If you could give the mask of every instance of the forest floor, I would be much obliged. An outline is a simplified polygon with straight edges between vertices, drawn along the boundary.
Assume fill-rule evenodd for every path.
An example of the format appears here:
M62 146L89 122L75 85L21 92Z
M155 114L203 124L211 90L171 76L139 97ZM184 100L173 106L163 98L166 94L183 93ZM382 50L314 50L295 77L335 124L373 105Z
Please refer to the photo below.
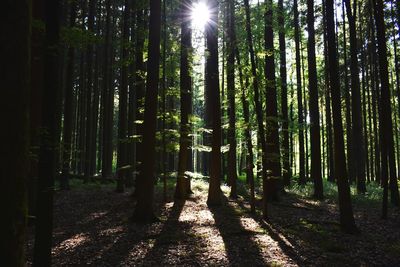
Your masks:
M236 200L231 200L224 196L223 206L209 209L206 204L207 183L195 179L193 183L194 195L186 201L172 202L173 185L169 189L169 198L165 204L162 200L161 189L156 190L156 212L161 221L150 225L140 225L131 223L129 219L133 211L135 202L129 192L118 194L108 185L79 186L69 191L58 191L55 196L54 215L54 236L52 256L54 266L76 266L81 265L104 266L343 266L400 266L400 212L392 207L389 211L389 219L380 220L380 200L356 198L354 202L354 212L361 234L356 235L342 234L338 224L338 209L333 198L328 197L320 202L307 197L307 189L292 190L283 196L279 202L273 203L269 206L270 221L262 220L260 214L253 215L249 213L249 204L242 195ZM29 227L29 236L27 249L29 267L32 258L33 238L33 229ZM228 187L223 187L224 195L228 195Z

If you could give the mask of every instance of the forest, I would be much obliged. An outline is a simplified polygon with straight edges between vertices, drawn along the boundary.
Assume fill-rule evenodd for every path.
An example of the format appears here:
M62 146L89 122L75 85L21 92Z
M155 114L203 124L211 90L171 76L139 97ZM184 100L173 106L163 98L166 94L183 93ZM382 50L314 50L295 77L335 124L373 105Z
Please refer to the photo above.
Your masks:
M0 134L2 158L0 165L2 215L0 266L214 266L400 266L400 43L400 1L390 0L52 0L4 0L0 23L1 127Z

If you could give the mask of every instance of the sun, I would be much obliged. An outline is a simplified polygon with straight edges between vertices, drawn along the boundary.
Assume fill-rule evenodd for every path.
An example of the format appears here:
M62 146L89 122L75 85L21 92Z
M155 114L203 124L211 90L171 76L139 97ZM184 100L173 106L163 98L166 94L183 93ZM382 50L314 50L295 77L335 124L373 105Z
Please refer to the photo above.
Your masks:
M209 22L210 18L210 12L207 6L204 2L199 2L194 4L191 10L191 15L192 27L195 29L203 30L206 24Z

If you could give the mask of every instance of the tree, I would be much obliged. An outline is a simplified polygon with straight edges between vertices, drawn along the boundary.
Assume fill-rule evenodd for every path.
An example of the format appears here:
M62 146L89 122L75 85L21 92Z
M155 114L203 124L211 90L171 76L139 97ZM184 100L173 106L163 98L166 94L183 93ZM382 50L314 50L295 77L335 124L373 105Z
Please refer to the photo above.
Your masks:
M184 173L187 171L189 146L189 134L191 127L189 120L189 116L191 112L192 82L191 72L192 70L191 66L192 56L192 32L190 26L190 18L188 17L190 13L190 9L192 2L191 0L181 0L181 18L181 43L180 66L180 94L181 108L180 141L178 171L175 195L178 199L185 199L188 193L187 186L189 177Z
M157 104L160 56L160 43L161 21L161 0L150 0L150 14L149 33L148 56L148 61L146 83L145 112L144 115L144 126L143 145L146 149L143 150L143 164L137 179L137 188L136 192L137 196L137 202L132 220L139 222L151 222L155 220L155 216L153 212L154 192L154 176L155 156L156 134L157 112Z
M221 115L219 82L218 59L218 15L219 5L217 0L208 0L207 4L210 11L210 21L206 26L206 67L205 90L208 91L208 102L209 114L213 114L212 123L212 132L211 145L212 147L210 163L210 179L207 203L210 206L220 205L221 201L221 191L220 187L221 173Z
M112 34L110 29L111 27L111 0L106 0L105 5L106 10L105 25L105 38L103 60L103 73L102 96L101 94L102 102L102 110L103 114L102 117L103 139L102 144L103 148L102 155L102 174L103 180L111 178L112 174L113 146L112 135L113 137L113 124L114 102L114 89L110 86L111 80L111 73L112 61L110 60L111 56L111 36Z
M286 60L286 51L285 28L285 13L283 5L283 0L278 0L278 5L279 41L280 61L280 72L281 94L281 99L282 133L283 136L282 141L282 147L283 177L283 181L284 185L289 186L290 184L290 179L292 174L291 169L289 157L289 128L288 105L287 75Z
M35 233L35 242L33 266L51 266L51 260L52 235L53 221L53 202L54 182L57 164L56 159L59 146L59 109L60 105L59 100L60 87L59 80L59 20L59 1L49 0L45 0L45 23L46 27L45 38L44 73L44 85L42 107L42 127L44 130L42 137L39 158L39 168L37 202L37 215Z
M63 156L62 173L60 177L60 185L61 189L69 189L69 183L71 163L72 137L73 111L73 88L74 66L75 48L71 45L68 50L67 63L67 69L65 90L64 111L63 139ZM75 26L77 3L75 2L71 2L70 11L70 21L69 25L71 29Z
M387 48L386 43L385 29L383 8L383 4L382 0L373 0L374 6L374 14L376 22L379 60L379 70L381 82L381 96L380 100L381 110L382 137L381 142L381 177L384 191L383 200L383 209L382 216L385 220L387 216L387 211L388 179L390 184L391 196L391 200L393 204L399 205L399 194L396 173L393 169L395 169L394 164L389 161L394 161L394 152L393 129L391 113L390 93L390 89L388 71ZM388 173L388 169L390 169L390 173Z
M353 8L354 12L351 11L350 0L344 0L346 7L346 11L349 23L350 35L351 75L352 116L353 128L352 126L353 134L353 155L356 179L357 183L357 189L359 193L366 193L365 178L365 157L363 139L364 141L363 125L361 103L361 101L359 71L358 61L357 57L358 53L356 31L355 15L357 8L357 1L354 1L354 6Z
M259 87L259 83L257 73L257 67L255 54L254 49L252 33L251 24L249 0L244 0L245 11L246 17L246 28L247 36L246 34L247 44L249 51L251 67L251 75L253 83L254 97L254 103L255 109L258 128L258 139L261 144L262 174L263 183L266 183L267 176L266 167L266 145L265 132L263 122L263 117L261 99ZM266 218L268 217L268 205L266 198L264 198L263 209L263 217Z
M227 83L228 105L229 103L228 112L229 119L228 138L229 149L228 160L228 178L231 189L230 197L237 198L237 194L236 185L237 181L236 146L237 146L236 139L236 125L235 127L236 119L235 96L235 29L235 10L234 1L230 0L228 3L228 23L227 36L228 40L227 47Z
M7 128L1 131L2 151L6 157L0 162L1 186L3 188L2 201L5 205L2 216L3 226L1 230L0 252L2 264L6 266L25 266L25 230L27 219L27 193L26 188L29 157L29 102L30 86L31 16L31 1L18 0L20 1L6 1L2 6L9 12L0 18L0 30L3 36L7 36L7 42L2 43L1 55L2 61L0 72L2 83L2 97L0 98L1 120Z
M91 171L92 157L93 147L94 145L93 140L93 111L94 107L93 102L93 66L94 44L90 42L87 47L86 57L86 84L86 131L85 135L86 139L85 141L84 164L84 179L85 183L89 181L93 174ZM96 4L95 0L89 0L88 25L88 31L93 32L94 30L95 4Z
M332 98L333 125L334 131L334 170L335 180L337 181L339 202L340 218L341 230L348 233L353 233L358 231L354 220L351 200L349 182L347 177L344 147L344 143L342 119L341 110L340 89L338 73L338 66L334 20L334 15L333 0L325 0L326 10L326 25L329 63L330 90Z
M267 103L266 108L266 163L267 179L263 184L263 195L264 203L268 199L277 200L278 183L281 182L281 174L280 153L278 117L277 111L278 107L277 102L277 94L275 76L275 65L274 46L273 42L274 38L273 33L273 7L272 0L269 0L266 6L264 39L265 37L265 49L266 53L265 62L265 70L264 68L266 83L266 99Z
M119 91L118 133L118 144L117 167L117 192L124 192L124 184L126 176L128 166L127 157L127 146L128 114L127 116L128 108L128 66L127 62L129 54L127 49L129 38L130 10L130 0L125 0L122 35L121 60L121 73L120 77L121 79Z
M296 68L297 94L298 114L298 121L299 127L298 125L299 145L299 162L300 166L299 181L300 184L305 184L306 180L305 175L305 162L304 139L304 123L303 104L301 72L300 44L299 16L298 7L298 1L294 0L293 8L294 10L294 20L293 20L295 32L295 46Z
M311 176L314 182L314 197L321 200L323 197L323 188L321 172L321 153L320 130L319 106L318 103L318 85L316 64L315 47L314 11L314 0L307 0L307 18L308 40L308 45L307 49L308 55L308 69L310 104L310 117L311 127L310 131L311 137Z

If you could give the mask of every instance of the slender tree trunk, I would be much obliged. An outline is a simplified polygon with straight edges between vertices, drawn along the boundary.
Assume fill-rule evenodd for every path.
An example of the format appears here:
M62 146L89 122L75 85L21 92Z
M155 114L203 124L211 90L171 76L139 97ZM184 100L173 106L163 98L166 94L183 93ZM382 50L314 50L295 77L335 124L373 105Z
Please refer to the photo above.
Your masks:
M121 78L119 91L118 134L118 144L117 167L117 185L116 192L124 192L124 185L126 180L127 166L127 126L128 96L128 66L127 62L129 55L127 47L129 39L130 9L130 0L125 0L125 5L123 15L122 44L121 51Z
M289 186L292 173L289 158L289 129L288 106L287 76L286 59L286 51L285 28L285 13L283 5L283 0L278 0L278 8L279 38L280 63L281 95L282 136L282 147L283 177L283 182L285 186Z
M381 111L382 135L381 143L382 155L382 179L384 191L383 208L382 218L387 218L387 183L389 179L391 198L391 203L397 206L399 205L399 194L395 166L394 162L395 158L394 153L393 127L392 122L391 111L389 78L388 73L388 68L387 51L384 19L383 4L382 0L373 0L374 6L374 12L377 30L377 34L379 61L379 67L381 82L381 97L380 101L382 112ZM388 169L390 169L390 173L388 175Z
M218 58L218 10L219 5L217 0L208 0L208 5L210 12L210 18L211 22L206 25L206 40L207 44L206 69L206 89L210 98L208 108L210 109L208 113L213 115L212 124L212 148L210 162L210 180L207 204L210 205L219 205L221 202L221 191L220 187L221 173L221 109L219 83Z
M243 72L242 67L240 61L240 56L238 47L235 41L235 50L237 63L239 74L239 78L241 89L242 89L241 94L241 99L243 110L243 114L245 125L245 137L247 149L248 156L246 162L246 171L247 179L250 185L250 198L251 212L255 214L255 196L254 179L254 175L253 170L254 166L253 157L254 159L253 150L253 146L251 136L251 126L250 117L249 104L247 100L248 95L247 91L249 87L248 80L246 78L246 84L243 83Z
M265 59L265 70L266 86L266 100L268 104L266 106L266 143L267 173L268 177L267 182L263 184L263 196L265 202L267 198L277 200L277 194L281 180L281 174L280 153L278 115L277 111L278 107L277 102L277 93L275 77L275 67L274 46L273 42L274 38L273 33L273 7L272 0L266 1L265 28L264 36L265 40L265 50L267 51L267 55Z
M308 70L309 84L310 106L310 118L311 128L310 132L311 136L311 176L314 182L314 197L321 200L323 197L323 188L321 172L321 152L320 129L319 107L318 102L318 86L316 62L315 51L315 40L314 17L314 0L307 0L307 8L308 12L307 17L308 41Z
M250 18L250 8L248 0L244 0L246 19L247 43L250 55L251 67L251 74L253 79L254 101L256 116L258 127L258 138L261 145L261 150L262 172L262 178L265 182L267 178L266 165L266 145L265 132L263 124L263 117L261 99L257 74L257 67L255 54L254 49ZM268 217L267 207L268 209L267 203L264 202L263 209L263 217L266 218Z
M358 231L354 221L349 182L347 176L345 159L344 144L343 130L341 110L340 83L339 85L338 65L336 45L336 36L335 36L333 0L326 0L326 10L327 32L329 62L330 86L332 97L333 120L334 134L334 143L335 147L334 154L335 178L338 186L339 201L340 219L341 228L344 232L353 233Z
M352 115L352 107L350 97L350 90L348 76L348 65L347 50L346 27L345 7L345 3L342 1L343 31L343 47L344 53L343 51L344 57L344 95L346 111L345 113L346 129L346 139L347 145L346 149L347 155L347 162L349 182L352 183L354 180L355 176L353 152L353 146Z
M180 138L179 160L178 165L178 171L175 195L176 198L181 199L186 198L188 192L187 185L189 177L184 173L187 172L189 147L190 140L189 133L191 128L189 120L189 116L191 112L192 84L192 75L191 77L192 69L192 32L190 26L190 21L187 20L187 14L190 13L190 8L192 4L192 0L182 0L181 5L181 43L180 66L180 91L181 113Z
M228 155L228 177L229 183L231 187L230 198L237 198L237 190L236 186L237 180L237 166L236 159L237 161L236 152L237 143L236 140L236 118L235 95L235 29L235 10L234 1L230 0L228 3L228 19L227 40L228 38L227 47L227 91L229 108L228 109L229 122L228 137L229 150Z
M102 171L102 175L103 179L110 179L112 176L113 144L112 138L114 99L114 90L110 86L110 71L112 62L110 61L111 55L110 51L111 49L111 34L110 30L111 24L111 0L106 0L105 4L106 6L105 38L104 48L103 69L102 99L103 111L103 134Z
M60 182L60 187L64 190L68 190L69 188L70 169L72 144L71 139L72 139L73 107L73 94L74 64L75 50L73 46L68 48L67 65L67 70L65 91L64 110L63 142L63 157L62 172ZM77 6L76 2L72 2L70 9L70 26L71 28L75 26L76 12Z
M365 161L363 140L364 136L361 103L360 85L359 74L359 69L357 55L358 55L356 31L356 26L355 19L356 21L355 12L353 14L350 5L350 0L344 0L346 5L346 11L349 23L350 32L351 70L351 83L352 99L352 103L353 141L353 145L354 151L353 156L355 163L355 172L357 184L357 189L358 193L366 193L365 178ZM352 9L357 10L355 5ZM355 0L354 3L358 3Z
M300 44L299 21L298 4L297 0L294 0L293 8L294 10L294 19L293 24L294 22L295 36L295 46L296 68L297 94L298 108L298 121L299 151L299 163L300 165L299 184L303 185L306 183L305 172L305 163L304 140L304 126L303 103L302 88L301 71Z
M86 58L87 67L86 86L86 138L85 142L84 173L84 179L85 183L88 182L93 175L90 170L91 163L92 157L92 133L93 129L92 125L93 117L93 59L93 50L94 46L91 42L87 47ZM95 0L89 0L88 26L88 31L93 32L94 30L95 3Z

